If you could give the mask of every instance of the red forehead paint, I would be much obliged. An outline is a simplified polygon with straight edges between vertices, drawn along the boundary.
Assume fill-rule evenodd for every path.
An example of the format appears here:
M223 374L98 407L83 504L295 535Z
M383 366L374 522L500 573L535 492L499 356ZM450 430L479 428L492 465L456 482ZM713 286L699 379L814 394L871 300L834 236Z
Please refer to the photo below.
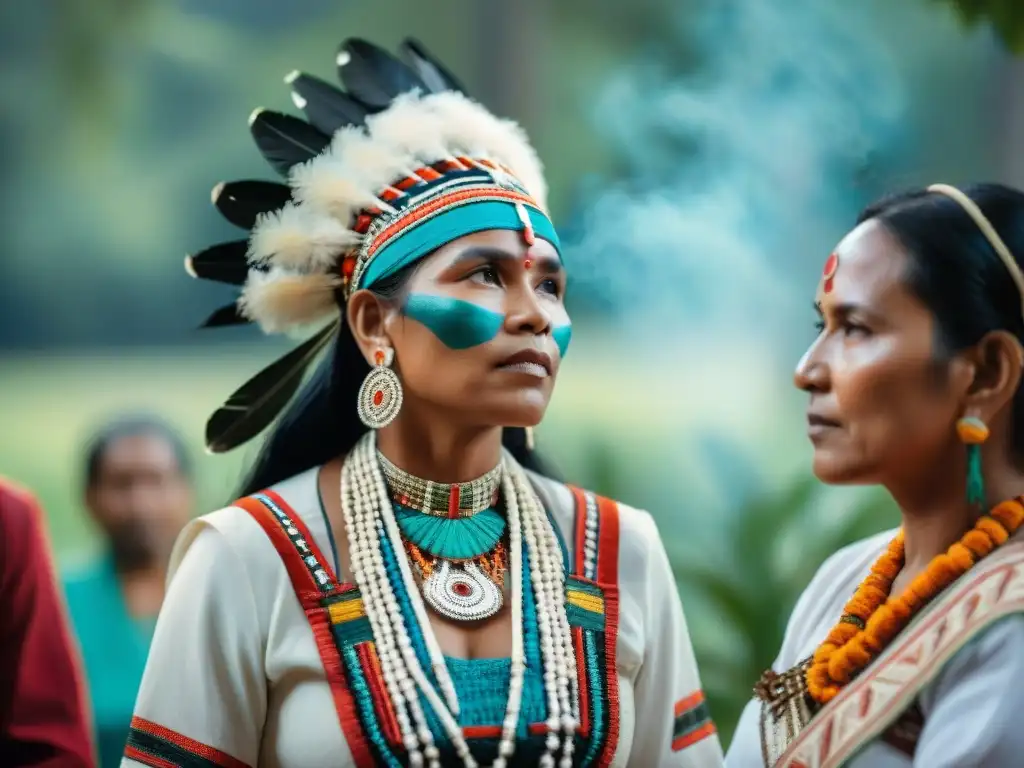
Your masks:
M826 294L831 292L833 288L833 279L837 271L839 262L837 253L833 252L827 259L823 269L823 278L824 282L823 289Z

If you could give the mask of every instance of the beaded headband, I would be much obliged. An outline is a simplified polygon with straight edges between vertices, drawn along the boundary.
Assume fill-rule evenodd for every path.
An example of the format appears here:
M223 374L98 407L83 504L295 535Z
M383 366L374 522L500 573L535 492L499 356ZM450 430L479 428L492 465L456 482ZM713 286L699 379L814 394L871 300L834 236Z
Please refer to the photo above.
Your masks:
M400 48L403 62L368 42L352 38L341 45L336 61L344 91L298 71L286 77L294 101L309 121L264 109L253 112L249 126L260 152L288 182L240 181L217 185L212 202L230 222L250 232L248 237L216 245L186 259L186 268L193 276L242 287L239 299L211 314L203 328L255 323L268 333L290 332L318 325L322 328L303 344L247 381L207 422L206 441L210 452L225 452L255 437L277 416L297 390L307 368L332 339L344 317L343 304L354 291L385 279L452 240L487 229L521 230L528 243L541 236L559 250L558 236L546 212L546 188L539 160L519 125L496 117L465 95L459 82L415 40L406 40Z
M1021 296L1022 304L1022 316L1024 316L1024 275L1016 260L1011 252L990 222L975 202L959 189L950 185L942 184L933 184L928 187L927 191L944 195L957 202L969 215L984 235L1003 262L1014 281Z

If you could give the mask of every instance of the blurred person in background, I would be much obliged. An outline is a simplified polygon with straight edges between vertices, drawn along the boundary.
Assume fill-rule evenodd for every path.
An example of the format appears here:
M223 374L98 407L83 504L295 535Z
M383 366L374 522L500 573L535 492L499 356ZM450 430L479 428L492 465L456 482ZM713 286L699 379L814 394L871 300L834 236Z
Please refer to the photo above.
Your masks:
M1008 768L1024 765L1024 564L1024 273L1024 193L994 183L960 189L942 184L888 198L867 208L825 264L815 302L820 314L819 334L796 368L795 384L809 394L808 425L816 477L830 484L880 484L890 493L901 514L901 527L847 546L826 561L795 605L778 658L756 687L756 698L745 708L727 757L728 767L843 765L852 768Z
M146 415L118 418L97 431L86 449L84 471L84 503L99 531L103 546L102 554L93 562L66 575L65 586L72 619L80 641L91 696L102 768L118 765L127 739L132 713L156 621L164 597L167 569L174 540L191 518L193 499L188 455L178 435L160 419Z
M41 509L31 494L0 478L0 764L6 768L89 768L96 765L88 711L88 703L77 652L68 625L64 603L57 584Z
M239 501L190 525L175 550L174 569L141 688L124 765L302 766L312 768L360 766L597 765L714 768L722 763L721 747L706 706L684 617L665 550L651 515L557 482L543 471L528 434L545 412L571 334L558 237L545 210L545 184L538 160L521 129L466 98L451 76L412 40L402 45L406 64L364 41L348 40L336 59L347 94L298 72L287 79L312 125L290 116L259 111L250 124L260 149L293 186L238 181L217 188L214 202L233 223L256 228L249 239L213 247L189 260L192 274L243 285L242 301L213 315L209 325L254 320L269 332L321 327L310 339L239 389L207 423L208 448L224 452L256 436L282 411L320 349L331 351L266 440Z

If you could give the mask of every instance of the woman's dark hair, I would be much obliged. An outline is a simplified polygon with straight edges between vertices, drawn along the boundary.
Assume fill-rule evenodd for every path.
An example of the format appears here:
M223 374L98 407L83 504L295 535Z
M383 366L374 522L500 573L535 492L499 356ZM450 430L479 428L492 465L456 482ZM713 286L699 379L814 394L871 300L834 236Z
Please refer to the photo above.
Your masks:
M329 354L324 358L268 434L253 465L236 496L250 495L349 452L366 430L358 417L356 409L357 396L363 380L370 370L347 325L343 323ZM502 442L523 467L554 478L555 474L537 454L528 448L524 428L505 428ZM401 299L412 276L423 261L419 261L374 284L370 290L381 298L393 301Z
M1024 322L1021 293L1002 260L979 227L958 202L940 193L917 190L885 198L867 207L858 218L858 224L873 219L882 223L907 251L911 263L906 279L910 290L931 310L936 322L936 345L939 355L948 356L978 343L985 334L997 330L1009 331L1024 342ZM980 208L1018 263L1024 266L1024 192L997 184L978 184L961 189ZM1013 403L1011 447L1016 456L1024 455L1024 386L1017 390Z
M180 473L186 478L190 478L192 469L190 456L184 442L176 431L164 420L154 415L142 413L121 416L108 422L94 432L85 448L84 467L83 477L87 489L94 487L98 480L106 452L117 440L126 437L134 437L142 435L151 435L165 442L173 451Z

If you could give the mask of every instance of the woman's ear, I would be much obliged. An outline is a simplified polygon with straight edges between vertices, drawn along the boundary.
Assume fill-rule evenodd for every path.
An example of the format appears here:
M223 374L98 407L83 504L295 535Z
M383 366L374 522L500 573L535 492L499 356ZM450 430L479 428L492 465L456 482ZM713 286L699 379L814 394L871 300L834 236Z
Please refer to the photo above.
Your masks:
M988 333L970 350L965 353L966 369L973 371L973 378L968 386L965 407L965 411L975 414L987 423L1000 411L1010 403L1020 385L1024 360L1024 350L1016 337L1009 332L1000 330Z
M349 297L346 307L346 319L351 332L366 361L372 366L374 362L374 356L377 351L393 346L386 333L385 326L388 310L382 300L370 291L364 289L355 292Z

